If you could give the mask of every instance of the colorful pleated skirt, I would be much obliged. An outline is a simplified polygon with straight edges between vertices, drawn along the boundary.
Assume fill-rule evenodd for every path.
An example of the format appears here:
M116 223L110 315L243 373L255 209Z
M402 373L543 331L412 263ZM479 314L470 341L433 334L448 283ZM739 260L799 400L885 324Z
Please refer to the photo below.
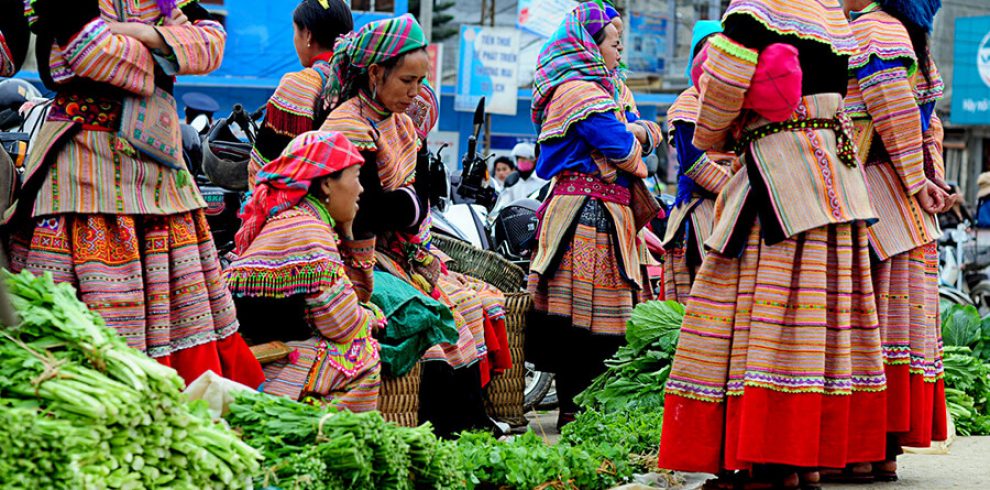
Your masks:
M222 276L216 251L203 210L169 215L64 214L33 219L26 228L13 235L11 245L11 266L14 271L28 270L37 274L49 272L57 282L70 282L78 291L81 299L123 337L130 346L175 369L188 384L208 370L249 386L258 387L265 379L261 367L239 334L234 304Z
M562 238L563 242L558 248L559 256L543 275L532 271L528 278L528 288L533 297L535 310L551 316L569 319L571 325L597 334L621 336L625 334L626 324L640 295L639 288L629 274L640 275L638 263L628 269L622 264L613 216L601 201L589 197L584 204L571 228L573 232Z
M887 382L887 430L900 446L929 447L932 441L941 441L947 438L946 404L943 375L941 328L938 291L938 246L933 242L873 264L873 273Z
M667 389L659 463L661 468L702 472L747 469L758 464L777 464L804 467L842 468L849 463L879 461L885 459L886 415L885 380L865 225L857 222L818 227L771 246L762 243L760 225L753 226L740 257L710 252L699 270L686 311Z
M664 264L664 281L665 299L676 301L682 304L687 304L698 268L706 255L704 243L711 234L714 223L714 200L696 196L694 201L683 204L672 212L667 225L677 227L669 230L666 238L667 251Z

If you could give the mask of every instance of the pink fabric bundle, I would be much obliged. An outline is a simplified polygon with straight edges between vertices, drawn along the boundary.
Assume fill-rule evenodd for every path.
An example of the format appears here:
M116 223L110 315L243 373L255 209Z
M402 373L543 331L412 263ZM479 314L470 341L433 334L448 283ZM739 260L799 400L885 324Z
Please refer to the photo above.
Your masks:
M754 111L772 122L781 122L789 119L800 102L803 76L799 61L797 48L788 44L776 43L768 46L760 53L755 73L745 97L743 107ZM706 47L696 58L691 73L695 86L700 86L698 82L702 73L702 67L708 57Z

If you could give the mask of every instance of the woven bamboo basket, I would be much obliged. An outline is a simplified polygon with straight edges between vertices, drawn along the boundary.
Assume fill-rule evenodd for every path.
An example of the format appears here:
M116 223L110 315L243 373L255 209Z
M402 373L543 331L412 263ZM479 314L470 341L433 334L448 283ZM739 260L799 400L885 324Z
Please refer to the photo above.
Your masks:
M433 244L454 260L447 266L452 270L484 281L507 293L517 292L524 286L526 273L519 267L496 253L475 248L466 242L440 235L433 235Z
M506 308L507 312L506 323L507 336L512 359L512 367L504 373L495 377L486 389L486 405L489 415L514 427L523 427L529 425L524 410L525 373L523 348L526 319L529 312L532 307L532 297L525 292L506 293Z
M382 383L379 398L379 410L386 421L392 422L405 427L415 427L419 425L418 415L421 377L420 364L417 363L413 369L404 376L397 378L382 376Z

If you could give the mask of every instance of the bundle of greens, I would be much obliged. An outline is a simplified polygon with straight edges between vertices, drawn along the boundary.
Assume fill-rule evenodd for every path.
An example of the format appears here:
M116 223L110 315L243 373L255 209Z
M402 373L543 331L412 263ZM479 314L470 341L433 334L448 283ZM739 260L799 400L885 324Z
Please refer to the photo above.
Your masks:
M976 308L972 306L951 305L942 312L942 333L945 346L943 360L945 371L945 386L947 406L958 433L962 435L990 435L990 405L987 400L990 396L990 317L981 319Z
M546 488L561 488L591 490L611 488L629 479L633 474L628 452L619 447L606 444L586 444L578 447L567 443L550 445L531 431L503 442L498 441L489 433L464 433L457 442L457 448L469 479L468 489L480 485L521 489Z
M578 447L589 447L606 445L619 448L630 454L630 462L637 472L648 472L656 469L657 455L659 447L663 412L662 404L645 404L629 410L605 412L594 409L589 409L577 415L575 421L562 428L562 442Z
M614 357L606 362L608 368L606 372L594 380L590 387L578 396L576 400L582 407L607 412L619 412L635 409L638 405L663 406L663 388L669 375L671 364L684 314L684 306L672 301L651 301L636 306L627 325L626 337L627 345L620 348Z
M386 422L379 412L355 413L307 404L254 392L244 392L237 395L226 418L231 425L239 429L248 443L259 449L266 458L265 468L257 483L263 486L273 485L285 489L431 489L464 488L465 479L452 443L438 440L428 424L417 428L404 428Z
M237 438L231 431L213 422L204 403L187 404L181 393L183 384L177 373L131 348L94 313L78 300L71 285L54 283L50 275L36 277L26 272L18 275L7 274L7 283L13 305L21 319L20 324L0 329L0 436L6 443L0 447L0 480L13 487L34 488L135 488L168 486L192 488L243 488L251 484L250 477L258 472L260 454Z
M990 385L990 363L983 362L972 355L972 351L968 347L946 346L943 359L945 371L945 387L948 409L952 416L957 433L964 436L975 435L990 435Z

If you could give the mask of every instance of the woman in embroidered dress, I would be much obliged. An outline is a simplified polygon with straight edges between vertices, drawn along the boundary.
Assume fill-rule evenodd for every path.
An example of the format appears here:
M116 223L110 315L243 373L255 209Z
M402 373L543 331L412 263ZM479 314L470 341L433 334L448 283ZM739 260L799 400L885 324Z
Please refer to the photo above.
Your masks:
M646 240L653 240L659 244L660 240L649 228L644 227L637 233L637 245L642 287L639 292L639 301L643 302L657 299L659 290L654 290L653 285L663 279L662 265L648 248ZM611 19L611 23L616 29L619 42L620 61L614 72L619 90L619 102L627 123L633 123L641 120L641 116L632 91L625 82L626 74L626 66L621 61L621 53L624 49L624 44L622 43L624 26L620 13L613 7L605 3L605 9L606 17ZM657 143L648 147L644 147L644 157L655 150ZM644 120L638 124L646 124L650 128L655 128Z
M23 0L0 0L0 12L4 13L0 18L0 77L12 77L18 70L25 59L29 43L30 31L25 17L19 14L23 7Z
M838 0L733 0L723 18L724 32L709 39L700 80L694 145L701 150L722 150L731 136L745 169L734 174L720 195L720 216L706 244L710 251L695 278L667 388L659 467L722 474L707 486L714 488L796 488L813 485L820 478L815 468L841 468L850 463L876 461L884 456L885 382L865 225L874 219L865 181L851 142L851 126L840 112L847 85L849 57L859 50ZM790 63L793 83L777 84L773 72ZM758 96L772 90L778 97Z
M319 129L329 112L331 101L327 99L328 92L324 90L332 74L329 63L336 40L341 36L353 30L353 17L347 4L342 0L302 0L293 12L293 43L303 70L287 74L283 77L267 105L265 118L259 130L250 158L248 173L249 187L253 189L256 174L266 163L279 156L290 141L296 136L304 132Z
M448 435L467 428L487 425L481 394L481 363L487 358L484 330L485 314L484 301L454 276L444 271L441 261L430 249L429 188L428 160L423 151L425 134L435 117L421 114L421 95L429 64L425 48L427 43L421 28L411 15L399 17L369 24L338 42L332 62L337 75L331 82L339 104L328 117L322 129L342 132L362 153L366 162L362 168L361 181L365 189L353 230L358 237L377 236L378 266L417 287L421 292L441 301L452 308L460 335L456 345L442 344L429 350L423 358L424 362L420 421L432 421L438 433ZM415 121L408 113L413 113L420 122Z
M557 373L557 390L561 409L558 426L572 421L578 407L573 400L604 368L603 361L612 355L624 341L625 326L642 287L636 224L630 204L630 187L648 174L642 159L663 138L658 125L644 121L628 122L625 104L620 105L621 83L615 75L621 56L621 42L612 15L597 3L583 3L571 12L538 57L532 119L539 129L541 149L536 171L543 179L554 179L552 191L544 207L538 238L538 249L531 266L528 291L534 296L535 313L528 324L540 326L527 331L526 358L536 363L538 369Z
M941 2L936 0L887 0L877 3L870 0L845 0L845 5L862 52L850 60L850 76L846 110L856 125L860 154L871 191L870 198L880 222L867 229L873 254L873 282L876 293L887 383L887 417L888 446L885 460L855 465L842 474L824 476L857 481L896 480L896 457L903 446L928 447L933 440L944 440L947 436L938 297L938 254L936 240L940 235L937 214L951 208L952 200L942 189L944 172L940 149L942 128L933 106L942 95L944 85L928 50L928 33ZM948 204L936 210L926 206L932 191Z
M25 0L26 12L38 37L39 69L45 82L56 92L54 103L27 161L20 202L4 219L12 228L12 269L52 273L56 281L71 282L83 300L125 338L129 345L174 368L189 383L208 369L250 386L258 386L264 379L262 370L239 334L233 302L225 285L203 210L204 202L181 159L178 118L171 95L175 74L205 74L220 66L226 32L194 1L145 0L119 3L125 11L118 11L112 2L93 0L62 2L51 0ZM148 131L161 133L164 145L177 151L149 157L117 132L123 123L134 129L137 117L122 121L123 107L137 108L141 99L153 107L173 106Z
M663 244L667 251L665 263L665 298L685 304L688 300L695 275L706 255L704 243L711 234L714 223L715 199L732 175L732 168L717 161L719 157L698 150L693 144L693 139L698 108L698 90L693 85L682 93L668 111L668 128L670 140L676 149L679 167L676 199L670 214ZM691 49L692 55L687 67L687 79L691 79L692 66L699 53L705 46L709 37L722 31L721 21L700 21L695 24Z
M303 133L292 141L280 157L267 164L258 175L257 185L241 216L245 223L237 235L238 258L225 273L236 301L244 335L260 341L282 340L295 350L289 359L266 365L264 392L296 399L311 395L356 412L376 409L380 380L379 346L371 334L384 320L379 309L368 303L373 284L374 238L355 241L351 226L362 189L358 177L363 159L357 149L340 133L315 131Z

